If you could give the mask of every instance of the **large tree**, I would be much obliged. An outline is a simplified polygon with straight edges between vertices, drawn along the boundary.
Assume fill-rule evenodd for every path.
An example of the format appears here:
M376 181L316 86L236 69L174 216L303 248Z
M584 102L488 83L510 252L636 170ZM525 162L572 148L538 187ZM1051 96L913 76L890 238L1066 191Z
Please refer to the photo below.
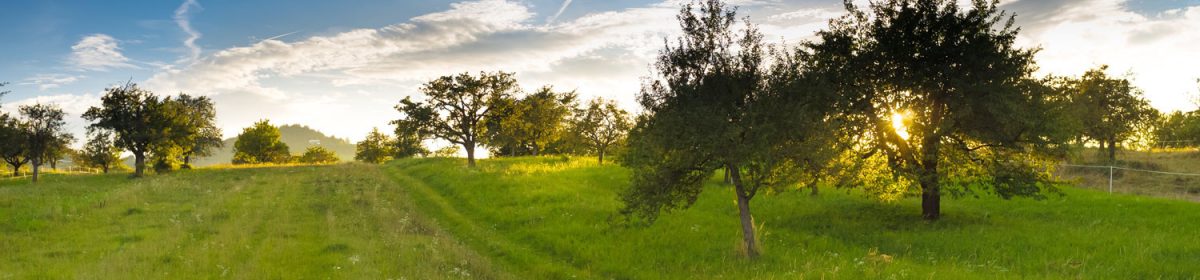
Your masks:
M527 154L536 156L542 153L552 143L559 140L565 132L567 120L573 109L576 96L575 92L555 92L552 87L546 86L533 93L519 99L507 98L497 102L495 107L487 119L488 134L487 143L492 149L492 155L516 155Z
M232 164L287 163L291 157L288 145L281 141L281 135L278 127L270 124L268 120L261 120L248 127L244 128L243 132L239 134L234 144L234 156L232 160Z
M183 168L191 168L190 163L194 157L211 156L215 149L220 148L223 144L221 131L216 126L216 112L214 104L210 98L203 96L192 96L185 94L181 94L172 101L177 104L178 113L176 120L173 142L180 147Z
M134 176L139 177L144 175L146 157L154 145L170 140L169 129L171 123L164 110L163 102L150 91L142 89L132 82L125 85L109 88L101 99L101 107L91 107L83 114L83 118L93 122L88 128L95 129L103 129L111 131L116 135L116 146L132 153L135 159Z
M11 167L13 171L12 176L19 176L21 167L28 163L30 159L27 148L28 140L27 130L25 128L26 124L18 119L5 113L0 113L0 144L0 158Z
M18 109L27 122L25 126L27 143L25 147L32 167L32 180L35 184L39 180L40 168L49 158L61 156L61 148L66 146L73 139L70 134L64 131L66 123L63 119L65 115L61 108L53 105L40 104L22 106Z
M577 114L572 129L590 150L598 156L598 162L603 164L606 153L610 151L611 147L622 141L632 126L632 122L627 111L618 108L614 101L597 98L590 101L587 106Z
M923 218L936 221L941 216L940 199L946 186L956 194L972 187L988 189L1006 198L1017 195L1040 197L1043 190L1053 188L1048 172L1047 152L1059 141L1050 96L1058 94L1033 77L1035 50L1013 46L1019 29L1013 26L1014 17L998 10L996 1L975 0L965 9L954 0L886 0L872 2L867 12L847 3L848 15L831 22L829 28L818 33L819 42L807 44L817 61L815 69L825 73L857 114L858 128L868 146L868 155L883 155L890 173L921 190Z
M467 151L468 166L475 167L475 150L487 131L485 120L496 101L512 95L519 89L513 73L499 72L492 73L481 72L477 77L464 72L457 75L440 77L424 84L420 90L427 96L425 102L414 102L407 96L396 107L404 116L401 120L420 124L428 134L463 147Z
M363 162L379 164L393 159L393 155L392 146L393 140L384 133L380 132L378 128L374 128L364 139L356 144L356 152L355 159Z
M420 123L407 120L396 120L391 123L396 126L394 130L395 137L392 143L392 156L395 158L407 158L420 155L423 156L431 153L422 143L428 138L427 131L422 128Z
M1089 70L1077 81L1076 90L1076 100L1083 109L1083 115L1076 116L1085 123L1084 135L1088 138L1100 144L1101 149L1105 152L1110 163L1115 162L1117 146L1128 140L1141 128L1146 126L1157 119L1157 111L1150 106L1148 101L1144 98L1141 91L1132 85L1128 79L1111 77L1105 73L1109 67L1105 65Z
M677 41L667 43L655 64L658 76L644 86L638 100L645 110L628 136L628 150L621 162L633 171L631 187L620 195L626 206L621 212L628 217L640 217L652 221L663 211L690 206L704 189L704 184L718 168L730 169L746 255L752 257L759 254L749 202L763 190L782 191L794 186L821 169L831 158L833 132L830 125L837 122L827 116L830 106L822 91L812 90L799 81L797 56L785 52L774 59L767 60L766 48L756 27L747 23L744 28L735 31L736 13L716 0L684 5L678 17L683 34Z
M74 160L76 164L82 167L99 168L105 173L108 173L113 166L120 164L120 156L121 150L115 146L112 132L101 129L89 129L88 134L90 135L83 147L77 154Z

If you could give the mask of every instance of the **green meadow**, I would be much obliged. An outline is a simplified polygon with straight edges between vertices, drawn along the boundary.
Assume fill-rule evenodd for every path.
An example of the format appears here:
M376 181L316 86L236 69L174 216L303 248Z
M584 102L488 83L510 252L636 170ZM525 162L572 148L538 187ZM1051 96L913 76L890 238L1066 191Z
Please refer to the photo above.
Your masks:
M715 176L692 208L663 214L654 224L627 223L617 212L622 206L616 195L628 185L628 171L614 164L596 165L593 158L528 157L482 160L477 168L467 168L461 159L405 159L381 165L354 164L272 167L195 169L131 180L124 175L49 175L38 185L7 178L0 185L0 279L52 278L417 279L1057 279L1200 279L1200 205L1193 202L1065 187L1064 194L1043 200L964 197L944 200L944 218L934 223L921 220L918 198L882 202L852 190L826 189L816 196L800 191L761 195L751 201L764 255L748 261L737 251L740 234L732 190Z

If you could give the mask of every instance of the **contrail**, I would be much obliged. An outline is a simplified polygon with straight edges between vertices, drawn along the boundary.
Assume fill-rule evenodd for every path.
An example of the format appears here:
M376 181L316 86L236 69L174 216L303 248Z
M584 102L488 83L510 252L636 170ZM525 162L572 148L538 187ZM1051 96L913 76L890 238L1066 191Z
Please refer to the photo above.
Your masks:
M277 39L283 37L297 33L298 31L294 31L292 32L286 33L278 35L264 39L260 40L260 42L264 41Z
M572 0L565 0L560 7L556 13L547 20L548 24L552 23L564 12L567 7L571 4Z
M195 61L199 56L202 50L194 43L202 36L199 32L193 29L190 23L190 19L188 15L191 7L200 8L200 5L194 0L187 0L175 10L174 19L178 26L189 36L185 39L184 44L190 51L190 60Z

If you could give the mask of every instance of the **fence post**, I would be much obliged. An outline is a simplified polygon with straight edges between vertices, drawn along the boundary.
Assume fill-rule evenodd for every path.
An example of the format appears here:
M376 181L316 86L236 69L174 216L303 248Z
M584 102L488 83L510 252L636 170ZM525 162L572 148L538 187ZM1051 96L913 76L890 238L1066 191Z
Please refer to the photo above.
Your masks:
M1109 190L1110 194L1113 193L1113 177L1114 167L1110 165L1109 167L1110 171L1109 184Z

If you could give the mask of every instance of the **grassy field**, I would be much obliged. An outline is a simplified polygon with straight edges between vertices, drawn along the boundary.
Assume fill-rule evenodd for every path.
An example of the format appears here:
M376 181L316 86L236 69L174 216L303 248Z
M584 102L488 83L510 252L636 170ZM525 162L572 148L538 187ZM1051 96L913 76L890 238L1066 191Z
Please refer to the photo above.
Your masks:
M1103 193L1090 190L1066 189L1066 196L1046 200L978 198L944 200L944 220L932 224L920 221L918 200L912 199L883 204L846 191L826 191L816 198L800 191L756 198L751 206L760 225L765 256L755 261L746 261L737 255L738 227L732 190L714 180L693 208L665 215L652 226L625 226L615 214L620 205L615 196L627 180L627 172L613 165L597 166L590 159L526 158L483 161L478 170L467 169L457 160L410 160L391 163L386 171L410 189L418 205L467 244L511 269L536 278L648 278L693 279L697 278L950 279L977 278L1186 279L1200 276L1200 205L1190 202Z
M714 178L693 208L663 215L655 225L633 226L621 222L617 194L627 183L627 171L615 165L597 165L589 158L544 157L484 160L473 170L457 159L416 159L395 161L385 165L343 164L339 165L200 169L130 180L123 175L74 176L52 174L37 186L15 179L0 180L0 272L0 279L52 278L419 279L724 279L894 279L1192 279L1200 277L1200 203L1108 193L1086 189L1065 189L1066 196L1045 200L981 198L944 199L944 219L930 224L919 219L919 202L913 198L885 204L845 190L824 190L819 197L797 192L758 196L752 203L765 255L757 260L744 260L736 250L739 234L732 190Z
M32 278L127 279L227 278L240 279L420 279L501 277L487 259L456 243L415 209L405 190L386 178L374 165L350 165L223 169L201 169L131 180L123 174L92 176L49 175L41 184L31 185L22 180L0 180L0 262L0 279L28 279Z
M1200 175L1176 175L1116 169L1112 174L1114 192L1188 200L1200 202ZM1178 150L1132 151L1121 151L1117 156L1116 166L1155 171L1196 174L1200 174L1200 152L1193 149L1178 149ZM1058 174L1063 178L1073 180L1074 185L1085 188L1107 191L1109 186L1109 170L1101 168L1063 167ZM1075 164L1102 166L1109 165L1106 158L1096 150L1089 148Z

